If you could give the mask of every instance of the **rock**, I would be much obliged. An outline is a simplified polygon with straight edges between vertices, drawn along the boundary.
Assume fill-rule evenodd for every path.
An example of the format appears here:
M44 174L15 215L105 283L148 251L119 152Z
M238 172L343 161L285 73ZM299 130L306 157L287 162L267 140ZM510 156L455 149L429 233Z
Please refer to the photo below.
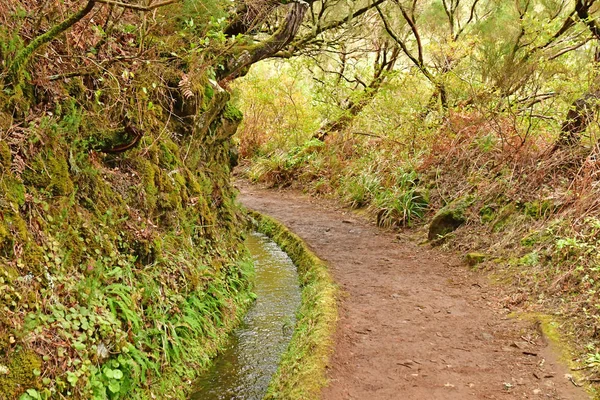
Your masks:
M239 151L237 147L233 146L229 149L229 161L230 169L232 169L239 165Z
M454 208L452 209L446 208L439 211L434 217L429 228L428 239L433 240L438 239L455 230L466 221L464 214L464 210L461 208Z
M485 254L481 253L473 252L474 253L470 253L466 254L465 259L466 263L470 266L474 266L481 263L485 261L487 257Z

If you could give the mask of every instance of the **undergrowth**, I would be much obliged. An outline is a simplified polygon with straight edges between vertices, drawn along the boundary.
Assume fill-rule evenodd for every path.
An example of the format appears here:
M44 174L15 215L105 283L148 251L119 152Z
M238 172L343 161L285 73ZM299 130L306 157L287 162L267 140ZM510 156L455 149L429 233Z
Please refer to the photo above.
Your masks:
M250 302L251 260L243 245L243 221L230 182L233 136L242 115L229 101L230 95L214 81L214 61L224 45L217 17L223 5L219 2L205 2L200 12L191 0L182 5L158 9L151 15L98 4L94 14L44 46L36 62L19 65L19 80L11 80L7 72L13 59L19 59L27 48L27 39L49 30L81 5L79 1L41 3L10 0L0 6L0 400L62 398L109 399L182 398L191 389L190 380L201 373Z
M573 356L587 370L584 379L594 381L600 372L598 360L600 352L600 304L596 295L600 289L600 260L598 256L600 221L597 214L600 204L597 181L600 166L597 162L599 147L592 145L550 153L551 144L543 134L522 142L510 126L502 135L492 137L484 119L475 112L450 113L448 121L439 125L434 141L409 154L400 146L381 140L355 138L343 133L319 145L309 142L288 152L279 151L275 157L259 156L245 162L244 169L247 178L267 185L296 187L312 194L337 198L349 207L365 209L379 225L389 227L413 227L422 232L439 210L460 206L467 222L440 242L444 247L467 253L479 253L477 268L491 271L504 293L503 303L507 309L551 314L558 322L562 333L577 351Z

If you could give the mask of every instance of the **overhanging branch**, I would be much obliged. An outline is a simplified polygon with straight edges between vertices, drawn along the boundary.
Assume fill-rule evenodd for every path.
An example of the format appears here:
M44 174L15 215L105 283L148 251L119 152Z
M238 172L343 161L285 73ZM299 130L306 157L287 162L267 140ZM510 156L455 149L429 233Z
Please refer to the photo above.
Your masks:
M151 11L155 9L182 1L183 0L168 0L153 4L145 6L136 4L132 4L111 0L96 0L97 3L107 4L129 9L141 11Z
M64 32L89 14L96 4L96 0L88 0L88 2L84 8L77 12L61 23L53 27L48 31L32 40L28 45L15 56L9 68L9 73L8 77L10 86L19 86L21 82L21 69L28 64L27 63L31 57L39 48L48 43Z
M289 11L283 24L270 38L262 42L242 50L239 55L228 55L224 68L218 75L219 80L227 78L237 77L242 74L244 69L257 62L274 55L290 43L296 35L301 25L309 4L302 0L296 0ZM239 48L234 48L233 51L240 50Z

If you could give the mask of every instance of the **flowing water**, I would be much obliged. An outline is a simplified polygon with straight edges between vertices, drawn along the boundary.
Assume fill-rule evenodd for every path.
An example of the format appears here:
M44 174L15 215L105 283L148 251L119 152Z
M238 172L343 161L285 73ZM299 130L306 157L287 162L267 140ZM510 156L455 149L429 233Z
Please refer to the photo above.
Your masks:
M277 369L281 355L286 349L293 332L296 320L295 315L300 303L301 295L296 268L288 256L273 241L261 234L253 233L248 238L246 243L254 258L256 273L256 278L254 291L258 297L247 313L240 327L234 331L227 347L215 360L211 368L197 381L192 400L261 400L265 394L272 376Z

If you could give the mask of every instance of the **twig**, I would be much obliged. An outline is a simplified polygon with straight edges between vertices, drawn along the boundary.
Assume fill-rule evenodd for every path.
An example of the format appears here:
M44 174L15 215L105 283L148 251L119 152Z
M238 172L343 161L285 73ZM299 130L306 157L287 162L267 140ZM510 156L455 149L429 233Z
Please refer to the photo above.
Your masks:
M90 68L86 69L80 70L61 74L51 75L44 78L50 81L53 81L81 76L86 76L93 75L100 71L97 69ZM116 57L111 59L105 60L101 62L96 64L98 69L103 69L113 63L121 61L125 61L137 59L144 54L139 54L134 56L130 56Z
M130 4L112 0L96 0L97 3L102 3L121 7L141 11L150 11L155 9L161 7L182 1L180 0L168 0L146 6L139 5L135 4Z
M378 135L370 133L364 132L351 132L351 134L359 135L377 138L379 139L386 140L393 142L399 145L404 145L404 144L400 142L393 139Z
M573 385L577 387L581 387L583 385L575 381L575 379L571 376L568 377L569 380Z

